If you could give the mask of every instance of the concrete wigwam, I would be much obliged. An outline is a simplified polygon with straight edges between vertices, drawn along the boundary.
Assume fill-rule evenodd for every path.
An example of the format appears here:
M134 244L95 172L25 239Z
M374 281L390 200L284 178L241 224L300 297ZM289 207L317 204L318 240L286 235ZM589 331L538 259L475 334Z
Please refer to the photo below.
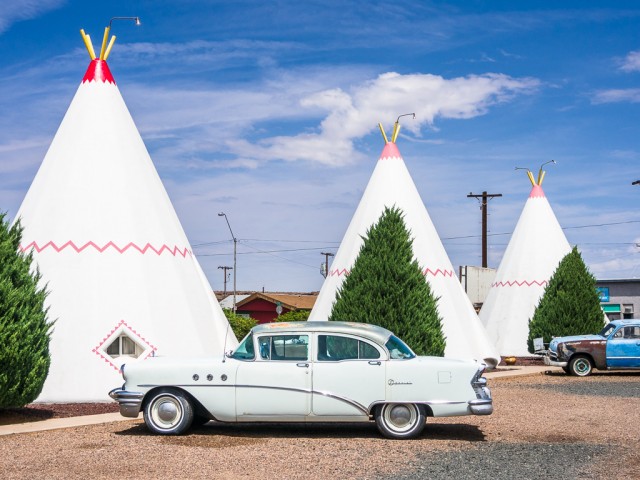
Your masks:
M237 342L186 237L178 218L106 62L115 38L107 45L107 27L99 58L95 55L89 36L81 31L91 58L91 62L17 215L24 228L21 250L32 252L48 289L49 318L56 321L50 346L52 364L39 402L109 401L107 391L121 383L119 368L125 362L140 361L152 355L222 355L225 348L234 348Z
M570 252L571 248L542 189L542 183L545 173L541 168L536 182L531 171L527 172L532 185L532 189L510 240L491 287L480 312L480 318L486 328L490 338L503 356L527 356L532 354L527 349L528 326L546 286L563 257Z
M499 362L499 355L489 339L454 271L448 256L397 147L396 142L400 125L396 122L392 138L389 142L381 125L385 145L360 202L342 241L308 320L327 320L331 313L337 291L355 262L367 230L378 221L385 208L397 207L402 210L407 229L411 232L415 257L419 263L435 297L439 297L438 308L446 340L445 357L475 358L494 368Z

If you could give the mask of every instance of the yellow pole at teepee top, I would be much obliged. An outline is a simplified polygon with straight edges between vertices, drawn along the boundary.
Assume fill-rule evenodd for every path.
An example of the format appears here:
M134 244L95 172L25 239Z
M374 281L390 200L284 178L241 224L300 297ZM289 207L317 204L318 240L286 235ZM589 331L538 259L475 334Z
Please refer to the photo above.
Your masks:
M529 170L527 170L527 174L529 178L531 183L532 183L532 186L536 186L536 183L533 175L531 171Z
M105 52L104 56L104 60L106 61L116 40L116 36L114 35L113 35Z
M398 121L396 121L394 125L394 127L391 142L395 143L397 139L400 129L400 125Z
M106 27L105 28L102 44L101 47L100 56L100 60L105 60L105 53L107 46L107 42L110 30L110 26Z
M385 143L385 145L388 144L388 139L385 132L384 128L381 123L378 123L379 128L384 139Z
M81 29L80 32L91 59L93 61L96 57L95 52L89 35L85 33L83 29Z

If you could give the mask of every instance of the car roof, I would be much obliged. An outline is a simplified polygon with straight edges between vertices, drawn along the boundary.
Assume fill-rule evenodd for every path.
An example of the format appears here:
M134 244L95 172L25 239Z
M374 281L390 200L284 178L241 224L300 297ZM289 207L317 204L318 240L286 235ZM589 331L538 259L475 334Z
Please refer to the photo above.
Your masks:
M330 333L349 334L363 337L384 344L393 333L387 329L374 325L363 323L331 321L303 321L299 322L276 322L257 325L252 330L254 334L275 333L308 333L315 332L328 334Z
M612 324L618 326L618 325L622 325L635 324L640 323L640 319L617 319L619 320L614 320L610 322Z

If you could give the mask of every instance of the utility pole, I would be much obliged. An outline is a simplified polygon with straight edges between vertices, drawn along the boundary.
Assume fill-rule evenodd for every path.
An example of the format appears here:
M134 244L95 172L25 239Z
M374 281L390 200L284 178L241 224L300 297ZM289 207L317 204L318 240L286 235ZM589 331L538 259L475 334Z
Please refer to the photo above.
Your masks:
M495 197L501 197L503 194L489 194L484 190L481 195L471 193L466 196L469 198L474 198L481 199L482 225L482 267L486 269L488 265L487 260L487 221L488 199L491 199Z
M227 272L229 270L233 270L233 267L225 266L218 266L218 269L220 269L224 270L224 292L223 292L226 296L228 275Z
M324 270L323 272L321 267L321 273L325 279L327 276L329 271L328 260L329 257L333 257L335 255L332 253L320 252L322 253L320 254L325 256L325 261Z
M238 240L233 233L228 218L224 212L217 213L219 217L224 217L225 219L232 237L234 245L233 258L234 258L233 275L233 313L235 314L237 310L236 303L236 286L237 264L237 244Z

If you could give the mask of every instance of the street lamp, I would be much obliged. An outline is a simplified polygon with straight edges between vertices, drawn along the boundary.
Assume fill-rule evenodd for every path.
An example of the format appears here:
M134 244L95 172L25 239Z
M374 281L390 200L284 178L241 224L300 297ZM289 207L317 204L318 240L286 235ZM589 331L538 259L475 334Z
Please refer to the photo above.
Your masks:
M130 20L134 21L136 26L140 26L141 24L139 17L135 16L137 17L112 17L109 24L109 29L111 29L112 22L115 20Z
M236 314L236 277L237 267L236 263L237 253L237 239L233 233L228 219L224 211L217 214L220 217L224 217L228 226L230 232L234 243L234 251L233 255L234 259L233 272L233 313Z

